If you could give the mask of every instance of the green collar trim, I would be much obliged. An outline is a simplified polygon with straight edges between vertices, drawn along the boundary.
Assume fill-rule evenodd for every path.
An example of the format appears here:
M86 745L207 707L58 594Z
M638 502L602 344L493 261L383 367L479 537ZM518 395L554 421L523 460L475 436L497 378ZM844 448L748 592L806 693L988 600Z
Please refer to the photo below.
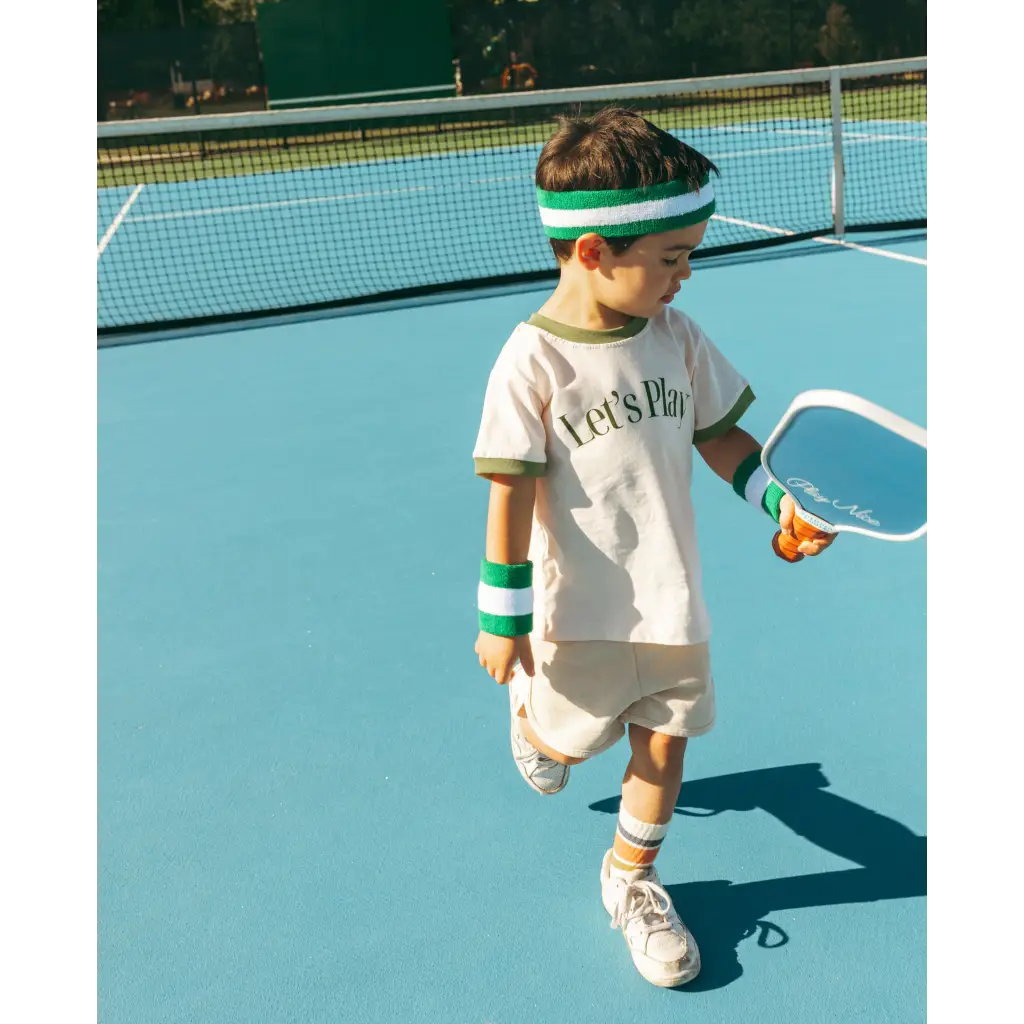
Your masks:
M590 330L563 324L538 313L534 313L526 323L532 325L567 341L588 344L604 344L628 339L637 335L646 327L648 320L644 318L634 318L621 327L605 330Z

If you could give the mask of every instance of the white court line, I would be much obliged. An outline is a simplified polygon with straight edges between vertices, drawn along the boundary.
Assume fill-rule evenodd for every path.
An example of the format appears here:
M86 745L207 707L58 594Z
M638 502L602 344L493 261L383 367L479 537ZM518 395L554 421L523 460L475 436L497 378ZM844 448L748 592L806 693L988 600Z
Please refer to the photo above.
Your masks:
M762 135L766 136L777 135L796 135L831 138L831 128L823 127L819 129L807 128L783 128L739 125L714 127L712 130L728 133ZM705 130L697 126L693 132Z
M867 133L848 131L844 129L843 136L844 140L848 139L856 141L862 141L866 140L875 141L927 142L927 136L915 136Z
M523 175L502 177L498 177L483 179L474 179L469 182L471 184L479 184L527 180L534 180L534 174Z
M767 155L777 153L800 151L825 148L831 149L834 144L830 141L825 142L779 147L752 149L708 155L710 159L717 161L725 159Z
M812 240L820 244L836 245L871 254L920 265L927 266L926 259L875 247L865 246L842 239L825 237L817 237Z
M810 240L816 243L840 246L867 253L906 262L927 266L927 259L916 257L884 249L862 245L841 239L819 236ZM791 236L796 234L795 231L714 214L711 219L721 221L781 236Z
M824 127L820 129L806 128L767 128L755 126L723 126L712 129L726 133L763 136L767 138L778 135L790 135L831 139L831 127ZM927 142L927 136L883 133L843 126L843 139L881 141Z
M143 189L144 185L139 184L122 207L108 228L98 245L97 252L97 258L98 260L125 218L127 212Z
M195 217L217 215L228 213L247 212L265 209L349 200L363 198L418 192L434 190L435 186L417 186L404 189L373 191L289 200L278 200L269 202L212 208L199 210L177 211L155 214L146 214L128 219L130 223L165 220L185 219Z
M787 236L796 234L796 232L789 230L748 221L732 218L717 214L713 214L711 219L767 232L773 234Z
M709 158L715 161L732 158L769 155L769 154L800 151L825 148L831 149L834 144L830 141L819 143L809 143L800 145L743 150L718 154L709 154ZM928 141L915 137L880 136L872 135L849 135L844 132L844 145L862 145L888 141Z

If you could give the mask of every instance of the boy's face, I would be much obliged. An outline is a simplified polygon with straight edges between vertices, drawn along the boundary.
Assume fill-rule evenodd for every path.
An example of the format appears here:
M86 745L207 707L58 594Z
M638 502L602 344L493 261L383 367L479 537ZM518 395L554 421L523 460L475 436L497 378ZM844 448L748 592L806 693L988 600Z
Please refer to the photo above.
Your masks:
M688 257L702 241L708 222L704 221L689 227L640 237L628 250L617 256L603 239L595 234L587 235L577 240L575 252L577 259L593 276L590 280L595 298L604 306L634 317L652 317L671 301L682 283L692 275Z

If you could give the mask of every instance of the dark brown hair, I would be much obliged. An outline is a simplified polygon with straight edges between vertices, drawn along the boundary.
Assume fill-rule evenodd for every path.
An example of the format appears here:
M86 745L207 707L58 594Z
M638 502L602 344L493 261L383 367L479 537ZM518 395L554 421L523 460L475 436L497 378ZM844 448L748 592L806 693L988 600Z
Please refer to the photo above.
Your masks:
M604 109L590 117L558 117L559 127L543 148L537 166L535 180L538 187L547 191L599 190L637 188L681 180L696 190L710 172L718 173L718 169L709 159L632 110L611 107ZM571 260L574 247L573 240L549 239L555 255L560 262ZM606 239L615 254L625 252L640 236Z

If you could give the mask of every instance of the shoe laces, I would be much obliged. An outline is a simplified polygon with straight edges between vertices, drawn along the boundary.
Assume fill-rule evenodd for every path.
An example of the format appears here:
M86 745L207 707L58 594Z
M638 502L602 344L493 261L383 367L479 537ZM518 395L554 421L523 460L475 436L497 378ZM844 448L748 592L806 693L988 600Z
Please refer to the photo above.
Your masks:
M611 923L613 929L621 927L624 932L630 924L637 921L641 922L649 932L654 932L672 929L672 923L668 918L672 908L671 901L665 889L659 884L646 879L629 882L616 904Z

